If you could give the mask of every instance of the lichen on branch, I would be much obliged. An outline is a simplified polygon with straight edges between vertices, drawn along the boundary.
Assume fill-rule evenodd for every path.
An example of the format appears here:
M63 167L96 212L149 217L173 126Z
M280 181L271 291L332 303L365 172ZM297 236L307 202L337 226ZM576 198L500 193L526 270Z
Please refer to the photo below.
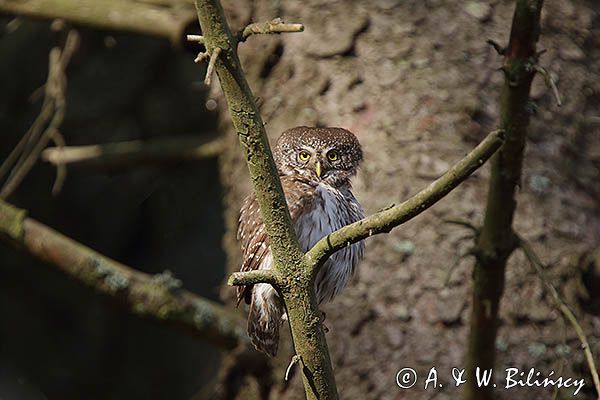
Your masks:
M77 281L123 304L134 314L182 329L192 335L201 337L222 348L231 349L241 344L248 345L249 341L244 330L245 325L240 316L225 307L180 288L180 283L169 273L150 275L134 269L111 259L93 250L26 216L26 212L0 200L0 236L40 260L56 268Z

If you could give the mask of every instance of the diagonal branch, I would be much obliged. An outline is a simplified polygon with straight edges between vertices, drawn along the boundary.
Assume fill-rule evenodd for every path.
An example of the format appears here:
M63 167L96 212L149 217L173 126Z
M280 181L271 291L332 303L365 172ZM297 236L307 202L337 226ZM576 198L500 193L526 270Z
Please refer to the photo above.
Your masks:
M64 118L66 103L65 99L67 82L66 77L66 69L72 56L79 44L79 34L72 29L68 34L63 49L56 47L51 50L49 56L49 67L48 76L45 86L45 97L40 113L30 128L0 167L0 179L9 171L11 172L0 190L0 199L7 199L16 189L36 163L44 147L54 138Z
M493 131L485 139L466 156L458 162L443 175L421 191L401 204L381 211L355 223L346 226L320 240L315 246L306 253L305 257L316 273L325 260L334 253L344 247L376 234L387 232L401 224L415 217L433 205L449 193L489 159L503 143L503 131Z
M503 142L503 131L499 130L490 133L482 142L444 174L424 189L399 205L386 208L372 215L338 230L323 238L305 254L304 258L313 275L317 273L320 266L335 252L345 247L376 234L385 233L417 216L432 206L448 194L480 167L499 149ZM278 279L269 271L251 271L249 272L238 272L231 275L227 284L237 286L260 283L278 283Z
M215 58L214 66L230 109L232 121L240 140L241 145L247 160L248 167L269 239L275 263L297 265L302 256L293 227L262 119L249 86L245 78L235 47L235 41L226 21L221 4L216 0L196 0L195 2L207 52L212 55L216 48L220 48L220 56Z
M102 255L89 248L26 216L26 212L0 200L0 238L17 246L42 261L55 267L70 277L121 303L131 310L134 314L180 328L193 335L201 337L218 346L229 349L241 344L248 345L248 340L243 328L245 325L241 317L216 303L179 288L182 283L165 272L154 276L138 271Z
M574 314L561 298L558 292L548 279L544 271L544 265L529 243L521 237L517 235L518 244L524 254L536 271L542 282L551 295L554 303L563 316L572 326L581 344L592 378L595 389L600 400L600 380L591 349L584 331Z
M278 288L285 304L296 353L303 361L303 381L307 399L334 400L338 399L336 384L321 319L321 314L318 309L311 277L306 274L302 250L299 245L292 223L263 123L252 92L246 80L236 51L237 43L230 30L219 0L195 0L195 2L207 52L211 53L217 48L221 48L221 54L215 61L215 69L227 102L232 121L240 141L268 237L274 262L273 269L281 274L285 281Z

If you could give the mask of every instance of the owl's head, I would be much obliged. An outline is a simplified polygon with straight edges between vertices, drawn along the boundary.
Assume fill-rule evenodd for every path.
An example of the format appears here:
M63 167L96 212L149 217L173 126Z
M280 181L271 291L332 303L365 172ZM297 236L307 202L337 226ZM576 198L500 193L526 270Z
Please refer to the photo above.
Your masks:
M322 182L335 187L348 183L350 178L356 174L359 164L362 159L362 152L361 147L355 135L348 130L330 127L324 128L306 127L302 126L286 130L278 139L274 153L275 159L279 172L284 175L299 174L314 182Z

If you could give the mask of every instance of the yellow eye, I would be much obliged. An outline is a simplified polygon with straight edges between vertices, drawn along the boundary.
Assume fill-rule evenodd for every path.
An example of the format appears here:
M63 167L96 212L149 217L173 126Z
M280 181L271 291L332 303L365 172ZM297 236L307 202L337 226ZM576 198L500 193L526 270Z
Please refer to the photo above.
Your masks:
M336 151L332 150L327 153L327 156L328 160L333 161L339 160L338 159L338 153Z
M298 157L300 161L307 161L311 156L309 152L304 150L303 150L299 153Z

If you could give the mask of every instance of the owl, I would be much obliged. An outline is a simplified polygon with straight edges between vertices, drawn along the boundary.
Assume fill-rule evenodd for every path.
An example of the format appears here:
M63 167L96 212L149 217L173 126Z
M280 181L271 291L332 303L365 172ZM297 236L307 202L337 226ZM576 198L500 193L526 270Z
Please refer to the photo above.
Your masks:
M362 158L361 146L353 133L341 128L296 127L285 131L278 140L274 152L275 161L291 217L301 248L306 252L322 238L346 225L362 219L364 215L362 208L351 191L351 179L356 173ZM270 284L263 283L255 285L238 287L238 305L243 298L250 306L247 329L252 343L259 350L271 356L276 355L279 341L279 327L287 318L285 307L277 291ZM243 255L242 271L272 268L273 260L266 232L255 195L251 194L243 201L237 238L241 244ZM364 244L362 241L346 247L331 256L325 263L315 278L315 293L318 303L332 300L345 286L364 252Z

